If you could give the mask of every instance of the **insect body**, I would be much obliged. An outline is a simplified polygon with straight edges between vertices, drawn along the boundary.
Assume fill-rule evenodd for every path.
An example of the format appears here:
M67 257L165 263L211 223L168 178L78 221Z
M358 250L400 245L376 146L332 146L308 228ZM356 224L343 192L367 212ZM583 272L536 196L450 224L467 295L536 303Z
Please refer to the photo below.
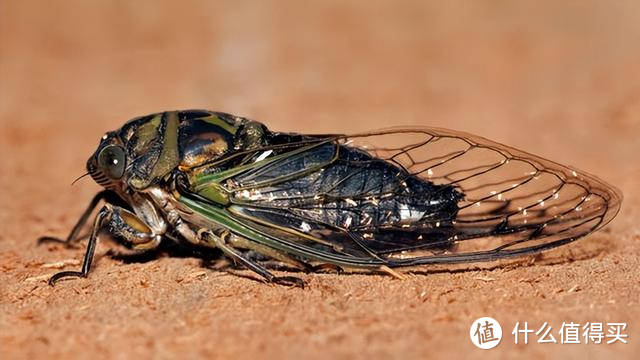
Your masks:
M81 271L67 271L54 274L49 283L71 276L88 276L98 234L104 229L125 246L138 250L154 249L164 238L193 246L220 249L228 257L263 276L265 281L302 286L301 280L294 277L277 277L247 255L248 250L305 270L328 265L340 268L393 272L391 268L429 264L485 261L538 252L566 244L605 226L618 212L622 197L618 191L594 176L485 139L460 132L434 128L394 129L355 135L307 135L273 132L256 121L216 112L192 110L159 113L133 119L116 131L107 133L87 163L88 173L103 187L65 241L72 243L96 206L105 202L95 219Z

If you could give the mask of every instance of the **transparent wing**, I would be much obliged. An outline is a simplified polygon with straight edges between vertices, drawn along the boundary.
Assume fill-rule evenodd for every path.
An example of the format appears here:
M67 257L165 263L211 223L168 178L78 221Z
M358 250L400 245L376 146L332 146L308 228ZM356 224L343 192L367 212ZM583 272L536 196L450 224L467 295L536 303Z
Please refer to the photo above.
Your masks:
M408 129L404 128L347 136L316 137L292 146L259 149L247 157L252 165L228 177L222 183L231 196L230 216L247 228L270 237L269 246L285 249L292 243L303 249L302 258L330 262L337 257L356 266L364 264L396 266L488 260L537 252L571 242L600 228L610 221L618 212L622 196L617 190L594 176L483 138L449 130L430 128Z

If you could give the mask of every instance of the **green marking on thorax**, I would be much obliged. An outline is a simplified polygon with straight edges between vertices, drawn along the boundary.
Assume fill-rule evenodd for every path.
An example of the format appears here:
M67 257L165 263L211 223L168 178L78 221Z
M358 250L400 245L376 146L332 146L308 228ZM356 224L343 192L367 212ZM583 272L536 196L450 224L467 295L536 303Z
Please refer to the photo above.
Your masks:
M178 127L179 121L177 112L165 112L164 114L166 123L165 128L162 151L152 173L152 178L157 178L165 176L175 168L179 164L178 133Z
M156 114L152 119L145 123L141 125L135 130L137 138L134 150L137 152L139 152L146 148L148 144L152 141L157 138L158 134L158 128L160 127L162 118L162 114Z
M160 153L155 160L152 158L148 161L156 161L150 174L143 178L136 175L129 180L129 185L138 190L141 190L147 187L155 180L163 177L170 173L179 163L178 134L178 129L179 121L177 112L166 112L155 116L148 122L142 125L137 129L138 143L135 150L141 152L146 150L147 145L155 141L162 141L162 148ZM158 131L163 123L164 120L164 131L161 135Z

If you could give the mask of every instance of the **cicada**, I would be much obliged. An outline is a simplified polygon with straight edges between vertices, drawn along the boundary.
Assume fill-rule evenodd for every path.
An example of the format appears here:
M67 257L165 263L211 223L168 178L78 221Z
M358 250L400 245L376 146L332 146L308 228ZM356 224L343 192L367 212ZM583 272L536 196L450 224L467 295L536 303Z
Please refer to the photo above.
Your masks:
M328 268L347 271L359 270L397 274L394 268L434 264L487 261L532 254L567 244L604 226L618 213L622 197L620 192L595 176L486 139L461 132L435 128L397 128L352 135L311 135L271 131L260 122L220 112L191 110L162 112L132 119L118 130L106 133L86 165L88 173L102 187L64 242L78 241L79 233L99 204L105 203L95 216L81 270L60 272L51 277L50 284L67 277L87 277L100 233L106 232L124 246L137 251L151 250L167 241L209 250L217 249L228 258L260 275L267 282L301 286L305 283L295 276L275 276L263 260L267 259L306 271Z

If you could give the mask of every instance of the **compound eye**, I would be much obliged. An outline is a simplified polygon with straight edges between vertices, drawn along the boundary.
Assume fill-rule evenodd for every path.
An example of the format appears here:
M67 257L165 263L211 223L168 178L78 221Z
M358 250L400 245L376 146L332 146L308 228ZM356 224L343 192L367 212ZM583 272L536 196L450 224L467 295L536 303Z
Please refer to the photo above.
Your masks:
M123 176L125 169L126 156L123 148L119 146L115 145L108 145L101 150L98 156L98 165L104 174L113 179L119 179Z

